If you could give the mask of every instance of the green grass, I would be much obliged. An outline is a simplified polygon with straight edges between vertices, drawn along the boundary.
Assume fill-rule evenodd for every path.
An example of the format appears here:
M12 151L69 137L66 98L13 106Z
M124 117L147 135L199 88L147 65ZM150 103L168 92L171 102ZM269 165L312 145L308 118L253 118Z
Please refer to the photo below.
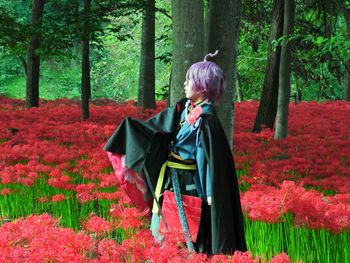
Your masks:
M26 85L24 77L17 76L14 76L6 78L6 80L2 81L0 85L0 95L4 95L8 97L14 98L21 99L25 98L25 89Z
M288 214L283 217L284 222L272 224L258 221L252 221L245 217L244 221L248 248L255 257L260 257L262 261L271 259L275 255L285 251L295 263L302 259L305 262L320 262L331 263L335 262L350 263L350 252L348 246L350 243L350 232L344 232L336 235L324 229L318 230L314 230L302 227L297 227L292 224L293 216ZM4 188L9 188L15 190L15 192L6 196L0 195L0 217L11 220L21 217L25 217L31 214L37 214L48 213L60 219L61 226L73 228L75 230L81 229L81 223L92 213L102 217L108 219L109 215L109 210L111 202L107 200L95 200L84 203L79 203L73 191L59 189L52 187L47 184L47 176L43 175L31 186L26 186L19 184L0 184L0 191ZM49 197L61 193L66 196L66 200L54 203L52 202L40 202L40 197ZM127 236L124 230L118 229L109 233L110 237L120 243ZM102 189L109 192L113 190L112 188Z
M48 213L60 219L61 226L73 228L73 229L77 230L81 228L80 223L92 213L107 219L110 206L110 201L104 200L95 200L84 203L79 203L74 192L55 188L47 184L46 178L40 178L31 186L25 186L21 184L0 184L0 191L4 188L9 188L15 191L9 195L0 195L0 217L12 220L21 217L25 217L31 214L37 214ZM46 201L44 202L40 202L40 197L51 197L57 194L64 194L66 198L65 200L57 202Z
M299 260L303 260L303 262L316 262L333 263L337 262L348 263L350 262L350 251L348 245L350 242L350 232L345 232L338 234L334 234L327 230L323 229L315 230L303 227L297 227L292 224L293 215L287 214L284 222L270 224L259 221L254 222L246 218L245 219L245 229L248 248L254 256L259 256L263 255L267 258L263 260L270 259L274 255L283 252L287 253L293 262L298 262Z
M81 70L79 65L72 66L72 65L65 67L61 65L59 66L53 63L47 63L43 63L41 72L39 85L40 85L39 95L41 99L42 98L51 100L62 97L69 98L80 98L80 86ZM20 75L16 76L9 76L4 79L0 82L0 94L13 98L24 99L26 95L26 81L24 75Z

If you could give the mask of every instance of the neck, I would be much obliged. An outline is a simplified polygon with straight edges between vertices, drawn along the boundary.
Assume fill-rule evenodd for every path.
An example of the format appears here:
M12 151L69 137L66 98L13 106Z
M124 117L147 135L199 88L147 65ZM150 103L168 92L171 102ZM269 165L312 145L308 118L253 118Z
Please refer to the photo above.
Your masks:
M201 96L200 98L198 98L195 100L190 100L190 101L193 106L197 106L201 104L205 101Z

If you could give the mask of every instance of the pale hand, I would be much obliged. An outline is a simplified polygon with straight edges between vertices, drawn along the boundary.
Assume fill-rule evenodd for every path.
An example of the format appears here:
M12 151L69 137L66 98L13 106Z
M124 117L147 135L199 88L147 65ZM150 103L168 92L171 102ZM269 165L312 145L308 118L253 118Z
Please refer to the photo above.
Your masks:
M211 205L211 196L209 196L208 195L207 200L208 205Z

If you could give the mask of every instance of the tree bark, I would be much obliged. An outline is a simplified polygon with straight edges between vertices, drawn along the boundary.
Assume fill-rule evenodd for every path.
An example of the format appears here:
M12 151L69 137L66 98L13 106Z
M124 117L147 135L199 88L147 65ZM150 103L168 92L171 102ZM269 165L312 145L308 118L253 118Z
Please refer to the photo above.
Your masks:
M209 28L208 39L208 46L209 52L215 52L215 50L219 50L219 54L211 60L217 63L224 72L226 77L227 90L220 102L220 104L217 108L217 114L223 126L225 133L230 144L232 147L233 139L233 127L234 105L233 103L235 95L235 81L234 74L236 65L237 47L238 42L241 12L242 2L241 0L211 0L210 3Z
M139 84L138 101L138 105L146 109L155 108L155 0L147 0L145 8L143 12L142 24L141 51L140 67Z
M346 101L350 101L350 60L346 60L348 61L345 61L345 67L344 86L344 90L343 99ZM349 39L350 37L350 9L346 8L345 4L344 4L343 0L334 0L335 3L343 14L344 16L347 27L347 33Z
M84 25L81 42L82 50L82 72L81 95L81 108L83 121L89 118L89 100L91 96L91 92L90 71L90 63L89 56L90 52L89 43L89 17L91 6L91 0L84 0Z
M41 20L43 16L45 0L32 0L31 21L34 32L30 38L29 43L27 54L27 60L26 97L26 108L37 107L39 106L39 89L40 67L40 56L38 52L41 44L42 35L41 32Z
M291 68L292 42L288 41L285 45L282 46L279 75L278 105L276 123L275 139L283 139L287 137L288 133L288 118L289 112L290 90ZM295 12L295 4L294 0L284 0L284 18L283 35L286 36L292 34L294 28Z
M344 80L344 92L343 99L346 101L350 101L350 71L349 73L350 67L350 63L349 59L346 63L346 68Z
M185 75L189 67L194 63L203 60L204 54L204 32L203 34L204 27L203 0L194 0L190 1L186 0L172 0L172 17L173 21L172 26L173 52L172 50L172 70L171 79L170 98L169 100L171 105L174 105L180 98L184 97L184 87Z
M204 13L205 14L204 19L204 52L205 54L209 53L208 47L208 43L209 25L210 7L210 0L204 0L205 5L204 8L205 8Z
M254 124L253 132L259 133L263 127L267 127L273 129L274 124L277 110L278 92L278 85L279 81L278 79L280 60L281 50L280 46L275 47L272 45L272 41L281 37L283 32L283 11L284 7L283 4L284 0L275 0L274 5L273 17L272 19L268 43L269 48L268 53L268 61L265 76L263 87L262 95L260 100L260 104L258 110Z

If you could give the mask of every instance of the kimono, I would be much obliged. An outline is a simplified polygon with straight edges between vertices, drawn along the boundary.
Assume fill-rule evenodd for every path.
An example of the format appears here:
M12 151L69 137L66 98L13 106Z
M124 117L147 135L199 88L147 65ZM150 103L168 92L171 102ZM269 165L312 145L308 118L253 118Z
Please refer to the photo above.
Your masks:
M125 166L141 176L146 186L146 191L142 192L144 202L141 209L150 208L152 201L151 189L156 185L161 167L169 158L169 153L175 151L183 160L195 160L197 164L197 171L187 174L186 178L193 178L189 184L195 184L195 189L191 188L187 193L203 198L202 214L198 240L196 246L197 251L210 254L232 254L237 250L246 252L246 246L238 185L232 153L220 123L211 104L207 103L202 105L202 112L192 124L186 122L179 125L184 119L189 103L185 98L174 106L167 108L147 121L143 121L132 118L126 118L120 125L103 148L111 154L125 154ZM149 175L148 182L143 175L143 171L146 167ZM207 199L210 195L212 204L208 206ZM183 171L178 171L178 178L182 177ZM183 186L189 185L185 182ZM182 189L185 193L187 189Z

